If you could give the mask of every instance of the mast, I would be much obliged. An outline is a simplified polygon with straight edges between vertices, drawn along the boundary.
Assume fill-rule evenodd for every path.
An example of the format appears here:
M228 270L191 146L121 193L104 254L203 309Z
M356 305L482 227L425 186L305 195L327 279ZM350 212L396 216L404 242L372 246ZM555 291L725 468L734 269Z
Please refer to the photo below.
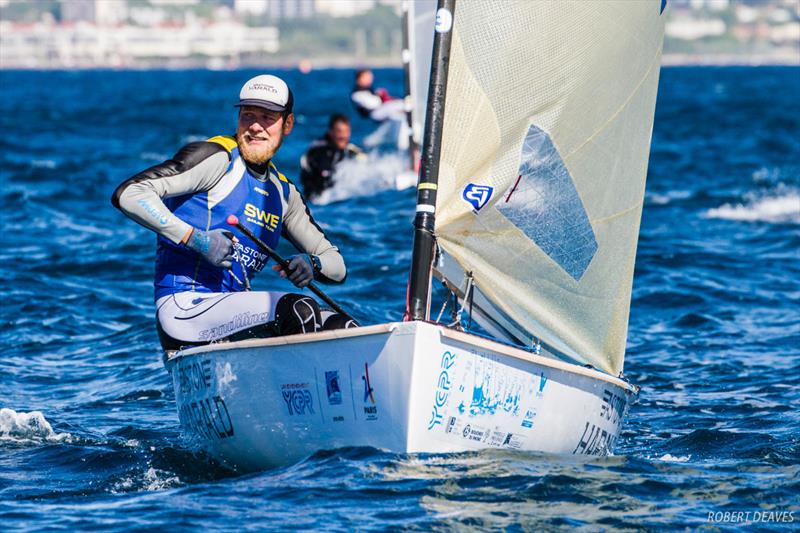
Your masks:
M402 59L404 70L404 102L408 132L408 146L410 166L411 171L415 169L416 160L416 155L418 152L418 147L414 137L413 124L413 100L411 94L411 65L412 53L410 47L411 35L411 25L413 22L413 4L412 0L403 0L402 5L403 18L402 47Z
M427 320L429 316L431 270L434 257L435 240L434 235L436 199L447 81L455 4L455 0L439 0L437 10L425 126L421 170L418 184L416 214L414 221L414 243L405 316L404 320Z

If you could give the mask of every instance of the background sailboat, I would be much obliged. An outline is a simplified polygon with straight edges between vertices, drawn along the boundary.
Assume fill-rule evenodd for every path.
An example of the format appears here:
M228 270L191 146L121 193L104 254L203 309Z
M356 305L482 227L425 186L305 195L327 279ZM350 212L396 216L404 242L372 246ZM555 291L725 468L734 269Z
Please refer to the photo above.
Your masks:
M432 52L434 19L437 5L435 0L404 0L402 4L402 59L404 71L404 84L403 97L406 108L406 120L402 122L387 120L377 126L364 140L364 146L370 149L369 161L343 161L338 165L334 179L337 183L336 187L325 191L315 200L315 204L324 204L348 198L358 191L362 194L366 191L378 191L388 189L403 190L417 185L420 153L427 101L427 94ZM380 146L389 146L395 153L382 151Z
M454 14L454 0L442 0L438 9L417 209L415 245L406 321L348 330L218 344L184 350L168 358L183 428L220 460L238 469L257 469L294 461L319 449L346 446L372 446L400 452L449 452L486 448L536 450L559 453L606 454L612 450L635 387L617 376L622 368L632 272L656 91L663 25L660 3L592 2L557 5L544 2L459 2ZM429 322L431 272L445 279L485 328L509 345Z
M437 5L436 0L421 0L413 1L405 0L402 5L403 10L404 42L403 60L405 76L405 84L408 114L408 133L410 137L409 143L410 152L415 159L413 163L414 169L418 167L419 148L422 144L422 137L425 120L433 43L434 28Z

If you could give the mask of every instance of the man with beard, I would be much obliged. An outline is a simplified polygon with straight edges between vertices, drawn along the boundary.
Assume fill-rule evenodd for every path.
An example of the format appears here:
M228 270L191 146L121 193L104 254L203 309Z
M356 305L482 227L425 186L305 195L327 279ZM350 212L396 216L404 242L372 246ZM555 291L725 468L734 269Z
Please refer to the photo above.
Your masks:
M293 94L285 82L274 75L260 75L248 81L240 91L238 122L235 136L216 136L205 141L188 143L170 160L140 172L116 188L111 203L130 218L157 234L155 281L156 318L161 343L165 350L222 340L303 333L354 325L350 317L321 310L315 299L296 293L250 291L250 279L264 268L269 259L245 234L225 223L229 214L237 215L241 223L274 250L283 235L302 253L290 258L288 272L277 265L271 267L301 289L314 280L329 283L342 283L347 273L342 256L314 220L299 191L277 169L272 159L286 135L290 134L294 125Z
M325 190L333 186L333 178L337 165L344 160L357 159L367 159L361 149L350 142L351 132L350 120L344 114L335 114L330 117L326 134L312 143L301 159L301 168L300 181L303 186L303 191L306 198L313 201Z

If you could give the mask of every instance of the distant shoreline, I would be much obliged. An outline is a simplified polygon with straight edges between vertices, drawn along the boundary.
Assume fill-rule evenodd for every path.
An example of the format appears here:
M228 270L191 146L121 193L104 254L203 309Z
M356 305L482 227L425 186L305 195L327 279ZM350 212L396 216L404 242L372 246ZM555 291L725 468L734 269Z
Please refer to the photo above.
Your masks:
M258 63L211 64L207 61L191 60L166 62L160 61L148 62L132 65L84 65L67 67L62 65L44 66L14 65L0 64L0 71L22 70L33 71L56 71L105 70L123 71L162 70L209 70L230 71L250 69L296 69L301 61L309 62L312 70L326 69L383 68L402 68L402 64L394 58L373 58L358 60L349 57L314 59L305 58L289 58L278 61ZM662 66L667 67L694 66L725 67L744 67L775 66L800 67L800 51L797 55L787 54L758 54L748 55L726 54L663 54L662 59Z
M796 55L784 54L759 54L747 55L725 54L664 54L662 57L662 66L793 66L795 67L800 66L800 51Z

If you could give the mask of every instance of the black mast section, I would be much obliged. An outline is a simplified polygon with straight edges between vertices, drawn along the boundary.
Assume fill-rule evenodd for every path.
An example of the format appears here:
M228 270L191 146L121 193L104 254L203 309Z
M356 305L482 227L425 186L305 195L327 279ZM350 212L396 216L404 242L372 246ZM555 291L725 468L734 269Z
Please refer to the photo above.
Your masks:
M434 233L436 200L446 92L454 16L455 0L439 0L437 10L424 136L421 171L418 185L416 215L414 221L414 244L405 317L404 320L427 320L429 316L431 270L434 257L435 238Z

